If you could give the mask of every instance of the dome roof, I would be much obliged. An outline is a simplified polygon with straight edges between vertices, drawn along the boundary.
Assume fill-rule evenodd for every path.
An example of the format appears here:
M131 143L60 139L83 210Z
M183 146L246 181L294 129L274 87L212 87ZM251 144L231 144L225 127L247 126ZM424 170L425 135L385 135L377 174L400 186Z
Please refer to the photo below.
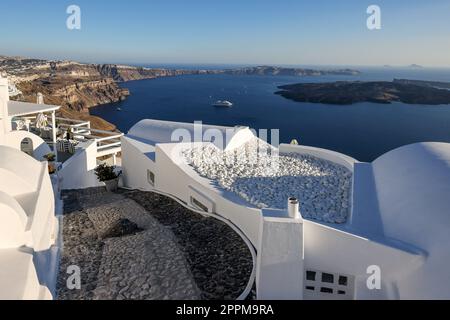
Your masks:
M421 143L405 146L387 153L373 162L373 172L380 214L382 220L383 230L386 237L404 242L415 246L425 252L426 260L423 266L409 277L400 288L408 287L407 292L413 292L415 288L420 288L424 295L437 297L448 296L450 279L448 268L450 261L450 251L448 247L450 239L450 143ZM420 297L422 293L416 292L414 297Z

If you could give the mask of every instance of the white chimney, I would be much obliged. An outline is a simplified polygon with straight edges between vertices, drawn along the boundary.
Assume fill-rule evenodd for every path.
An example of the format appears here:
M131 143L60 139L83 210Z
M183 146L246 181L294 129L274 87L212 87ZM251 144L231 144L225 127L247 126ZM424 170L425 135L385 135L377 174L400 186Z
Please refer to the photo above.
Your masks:
M301 220L302 218L300 213L299 202L297 198L293 197L292 197L288 199L288 213L289 217L290 217L297 220Z
M42 93L38 93L37 96L37 104L44 104L44 97Z

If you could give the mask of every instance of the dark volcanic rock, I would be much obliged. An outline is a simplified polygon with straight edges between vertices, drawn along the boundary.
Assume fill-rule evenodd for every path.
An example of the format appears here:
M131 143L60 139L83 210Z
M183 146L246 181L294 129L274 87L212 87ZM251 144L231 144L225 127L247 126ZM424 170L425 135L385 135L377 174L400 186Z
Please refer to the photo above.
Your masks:
M235 75L254 75L287 76L312 76L335 75L357 75L361 73L357 70L349 69L339 69L321 70L301 68L290 68L271 66L258 66L256 67L250 67L234 69L225 70L220 73Z
M409 80L395 80L391 82L382 81L374 82L355 82L341 81L329 83L305 83L281 86L279 88L283 90L275 93L288 99L300 102L306 102L332 104L346 105L361 102L386 103L397 102L401 102L409 104L420 104L431 105L450 104L450 90L444 89L446 85L450 86L450 84L440 83L438 87L436 83L432 82Z
M137 224L127 219L119 219L115 221L105 230L105 231L98 235L102 239L120 237L128 235L132 235L137 233L143 231L143 230L139 228Z
M230 300L238 298L246 287L253 268L253 262L251 254L245 243L236 232L223 222L212 218L204 217L181 206L171 199L154 193L137 191L126 192L124 195L132 199L142 206L163 225L169 228L174 234L182 251L186 254L193 275L198 287L202 292L202 298L208 300Z

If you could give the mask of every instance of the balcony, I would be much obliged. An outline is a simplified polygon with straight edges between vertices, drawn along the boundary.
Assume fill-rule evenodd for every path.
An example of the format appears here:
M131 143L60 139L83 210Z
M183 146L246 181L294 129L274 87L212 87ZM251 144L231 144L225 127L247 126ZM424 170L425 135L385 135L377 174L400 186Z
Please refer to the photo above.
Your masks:
M46 142L57 156L58 162L64 162L72 156L78 149L83 147L85 142L95 141L97 150L96 154L96 158L102 160L112 157L113 164L117 165L117 157L121 151L121 138L123 134L117 132L93 129L89 121L84 121L58 117L51 117L45 116L45 112L40 112L37 114L29 114L21 116L15 116L12 120L12 130L25 130L38 136ZM25 142L23 146L24 152L27 147Z

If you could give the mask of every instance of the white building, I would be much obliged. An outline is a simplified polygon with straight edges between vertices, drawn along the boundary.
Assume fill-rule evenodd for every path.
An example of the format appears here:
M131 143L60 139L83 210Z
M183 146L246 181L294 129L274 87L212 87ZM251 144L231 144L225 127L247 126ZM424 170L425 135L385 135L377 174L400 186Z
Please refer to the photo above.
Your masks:
M171 195L198 209L217 214L229 220L245 234L257 250L257 298L266 299L418 299L450 298L450 254L446 246L450 239L450 144L440 143L422 143L406 146L390 152L371 163L361 163L347 156L327 150L309 147L290 145L281 145L278 152L312 156L329 161L345 167L352 172L351 199L350 214L345 224L324 223L309 219L293 218L286 210L260 209L235 194L220 187L210 179L201 176L183 157L181 150L195 146L213 146L224 151L236 150L254 137L248 128L229 128L205 125L197 134L193 124L177 123L152 120L143 120L134 126L122 140L123 183L126 187L145 190L157 190ZM188 137L196 135L204 142L176 142L180 136ZM221 141L211 137L223 137L228 130L228 139Z
M58 221L55 215L55 204L54 193L46 162L39 161L22 152L21 148L25 142L30 152L39 158L51 151L48 145L41 138L26 131L12 131L12 124L13 117L27 114L32 110L39 112L54 112L59 108L54 106L36 105L9 101L8 83L6 79L0 78L0 214L1 218L0 229L0 299L51 299L54 292L57 270L58 249L56 245L58 230Z
M59 216L62 206L59 196L60 189L81 188L99 185L93 172L100 157L113 156L120 152L120 133L103 132L101 137L94 134L100 131L91 129L88 122L57 118L55 114L59 106L45 105L38 94L38 104L9 101L8 80L0 77L0 259L0 299L53 299L55 292L59 253ZM64 163L55 165L60 167L57 173L50 176L47 162L43 157L51 153L56 154L57 130L71 128L78 144L73 155ZM33 127L39 118L43 121L40 128ZM57 120L62 124L57 127Z

